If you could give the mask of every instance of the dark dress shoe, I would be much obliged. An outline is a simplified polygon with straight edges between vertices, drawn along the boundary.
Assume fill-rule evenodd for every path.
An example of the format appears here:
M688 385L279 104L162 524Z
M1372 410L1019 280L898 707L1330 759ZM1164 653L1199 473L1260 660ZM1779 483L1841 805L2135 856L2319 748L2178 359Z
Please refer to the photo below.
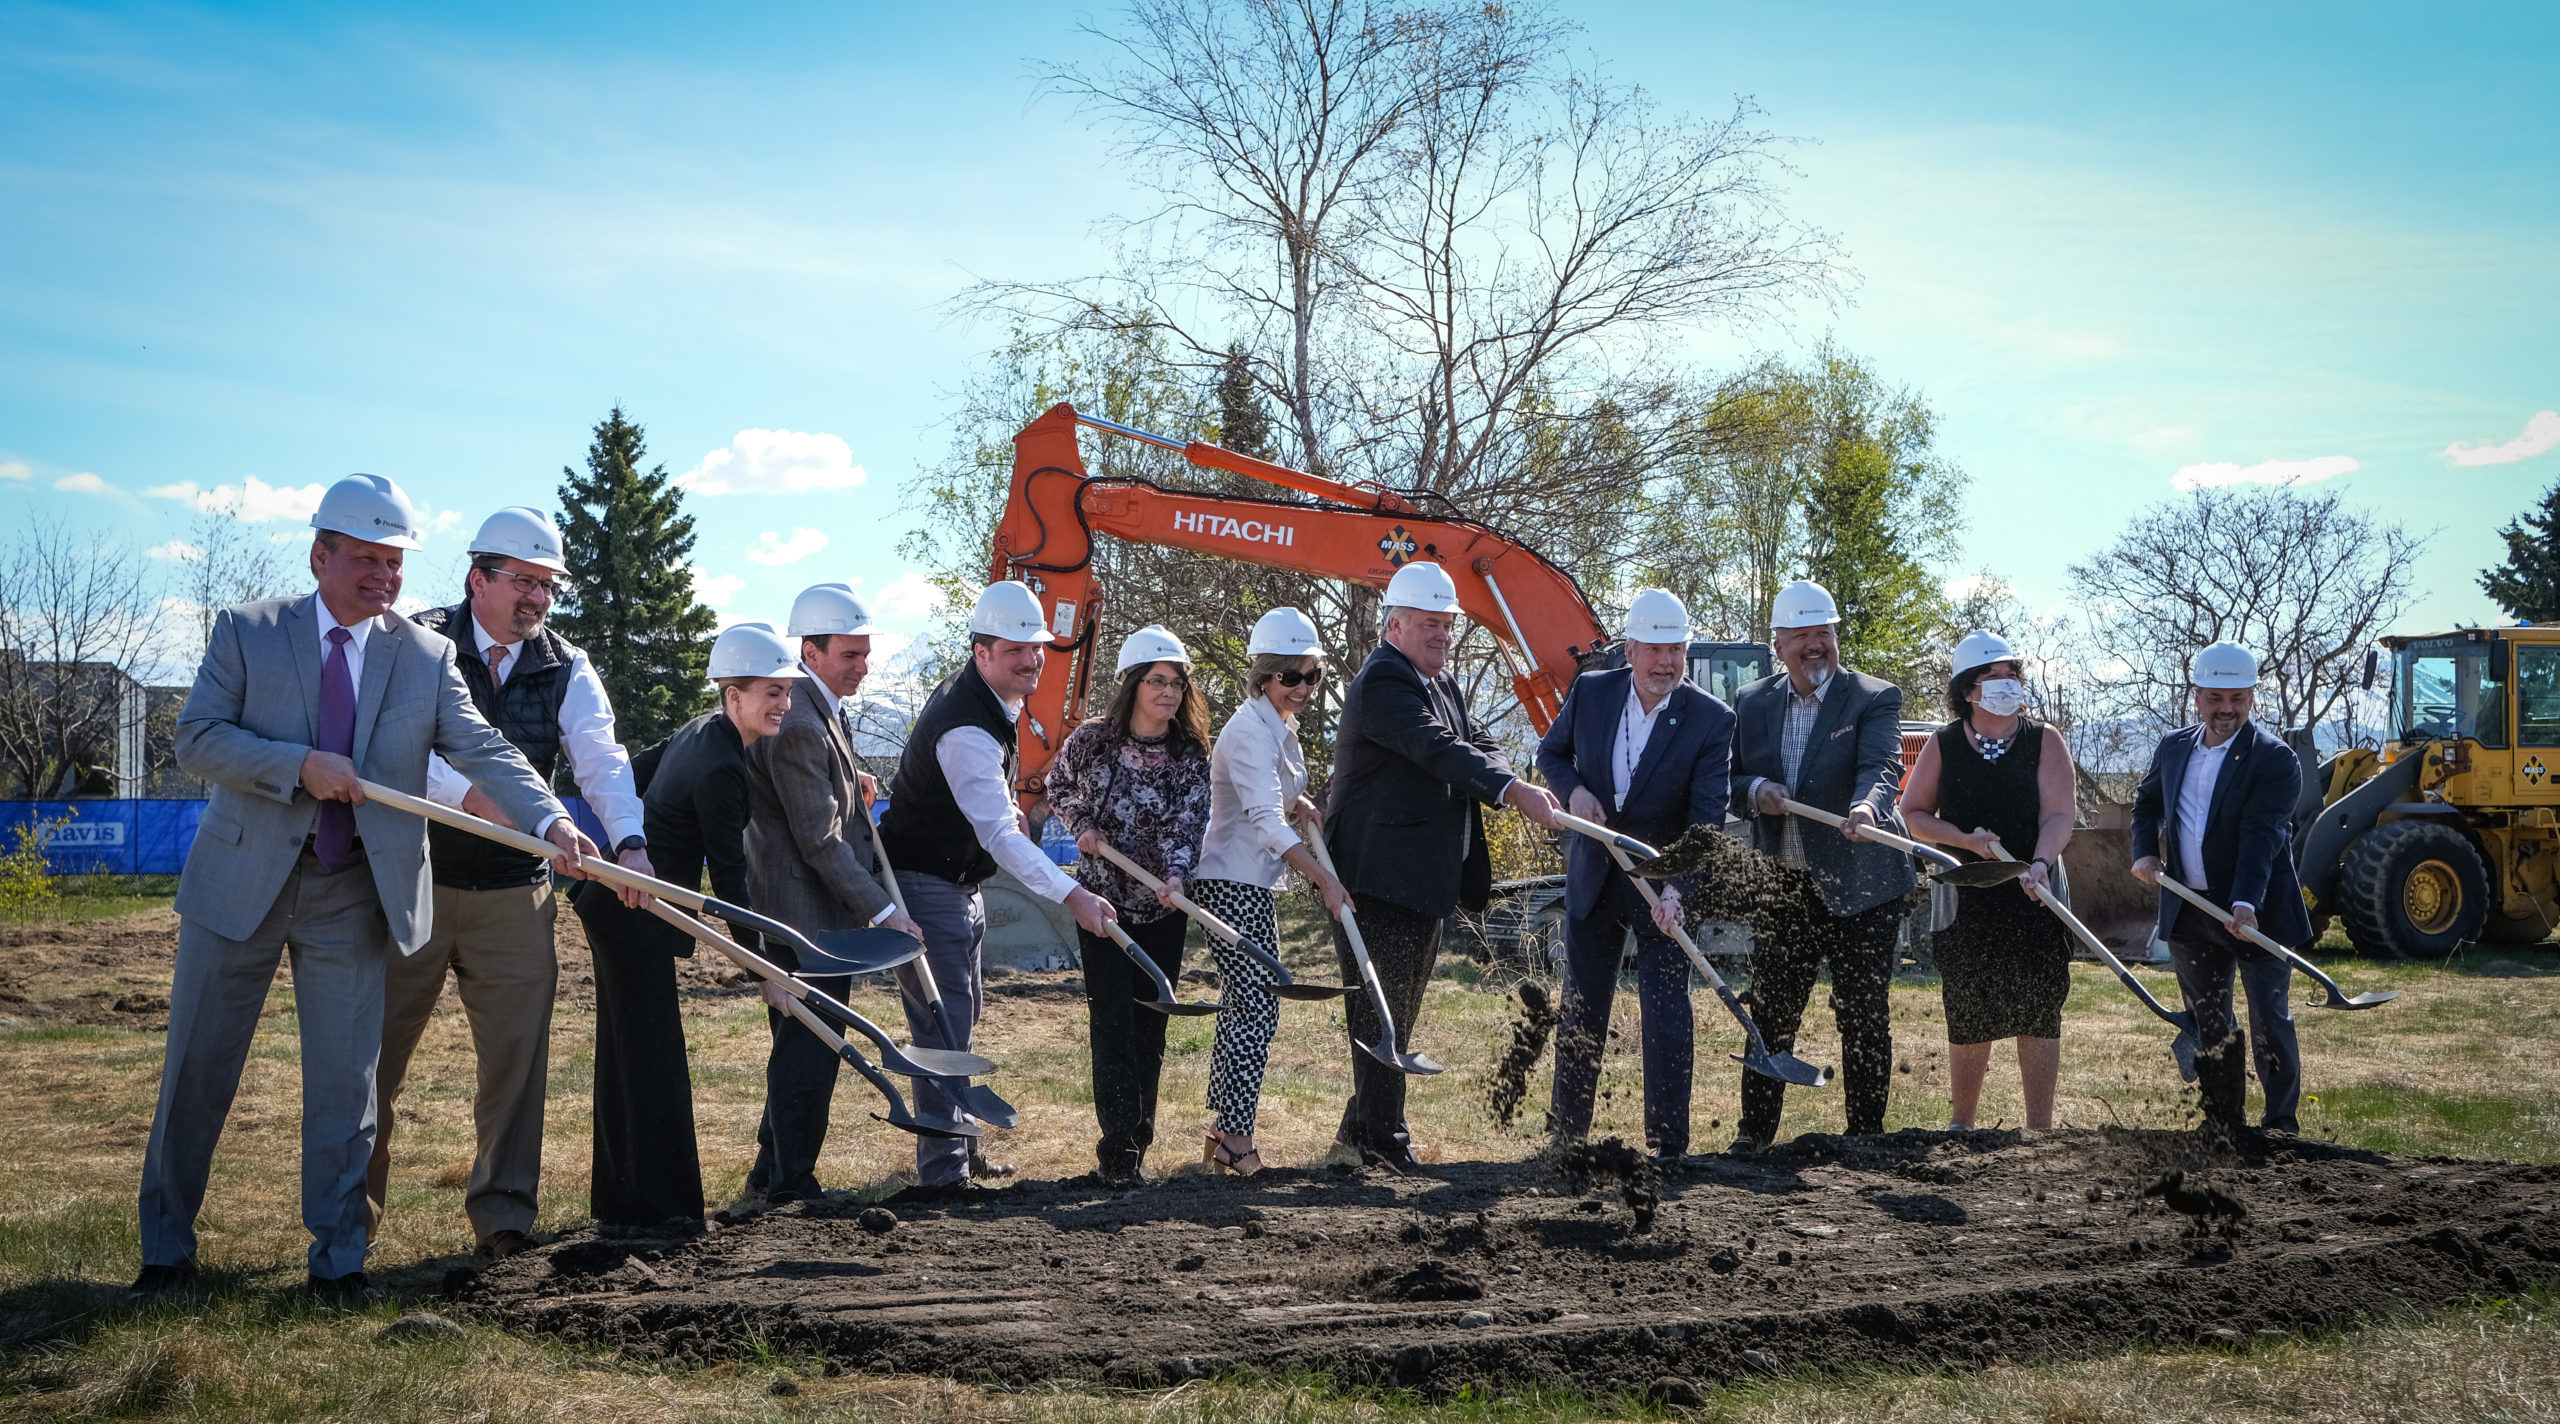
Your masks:
M190 1256L174 1264L144 1265L129 1289L130 1294L151 1295L191 1287L197 1281L198 1269L194 1258Z
M1748 1134L1744 1134L1737 1137L1727 1151L1728 1155L1745 1157L1758 1155L1766 1146L1760 1139Z
M974 1146L968 1151L967 1166L970 1175L974 1178L1002 1178L1014 1175L1017 1169L1013 1164L990 1161Z
M528 1248L531 1244L526 1233L510 1229L497 1232L479 1245L479 1253L492 1261L501 1261Z
M311 1294L325 1302L349 1306L360 1306L375 1294L370 1288L364 1272L357 1271L333 1278L326 1278L313 1274L307 1275L307 1288Z
M1422 1165L1414 1153L1408 1135L1398 1133L1382 1144L1363 1146L1361 1150L1364 1165L1382 1165L1399 1170L1419 1169Z

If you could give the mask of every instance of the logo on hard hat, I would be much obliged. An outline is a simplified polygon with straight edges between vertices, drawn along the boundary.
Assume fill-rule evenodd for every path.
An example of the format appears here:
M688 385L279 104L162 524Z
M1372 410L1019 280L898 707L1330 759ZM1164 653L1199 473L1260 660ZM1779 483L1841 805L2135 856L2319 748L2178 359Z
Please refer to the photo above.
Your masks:
M1393 527L1388 534L1377 541L1377 546L1392 567L1400 567L1412 558L1419 550L1419 545L1401 524Z

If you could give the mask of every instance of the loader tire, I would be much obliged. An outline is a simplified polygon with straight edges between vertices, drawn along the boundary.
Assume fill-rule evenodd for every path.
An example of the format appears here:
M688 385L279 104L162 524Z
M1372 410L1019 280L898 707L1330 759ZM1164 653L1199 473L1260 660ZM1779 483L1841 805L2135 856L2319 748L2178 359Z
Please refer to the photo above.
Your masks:
M2440 957L2481 936L2490 908L2486 871L2473 844L2452 827L2422 820L2403 820L2378 826L2353 844L2338 872L2340 912L2352 944L2361 952L2376 958Z

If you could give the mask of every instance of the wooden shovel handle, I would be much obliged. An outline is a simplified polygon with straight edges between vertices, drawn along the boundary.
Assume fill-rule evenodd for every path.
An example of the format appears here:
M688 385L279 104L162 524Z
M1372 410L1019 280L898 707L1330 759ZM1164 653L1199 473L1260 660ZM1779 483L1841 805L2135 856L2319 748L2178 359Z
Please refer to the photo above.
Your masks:
M2230 911L2213 903L2196 890L2179 879L2163 871L2158 876L2160 886L2207 913L2232 932L2287 960L2297 958L2293 953L2253 926L2244 928L2235 925L2234 916Z
M561 859L560 848L552 843L482 819L465 812L373 782L358 781L367 798L386 805L549 860ZM635 888L689 909L700 910L707 904L707 896L594 856L580 856L578 866L598 881Z
M1912 840L1874 826L1863 826L1854 833L1854 838L1868 840L1913 854L1938 857L1943 853ZM1787 798L1781 798L1782 807L1787 811L1835 828L1845 828L1848 818Z
M1185 894L1177 893L1170 898L1173 905L1193 918L1214 935L1230 944L1241 943L1243 936L1220 917L1200 906ZM1121 852L1105 838L1098 841L1098 853L1130 875L1151 891L1161 894L1166 883L1145 870Z

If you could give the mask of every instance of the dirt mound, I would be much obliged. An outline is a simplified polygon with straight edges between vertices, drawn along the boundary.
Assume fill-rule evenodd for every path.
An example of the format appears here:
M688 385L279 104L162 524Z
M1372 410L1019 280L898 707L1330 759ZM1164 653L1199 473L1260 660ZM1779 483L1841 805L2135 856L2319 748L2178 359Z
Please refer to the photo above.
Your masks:
M2560 1274L2560 1168L2399 1159L2254 1133L2216 1153L2184 1133L2072 1132L2040 1136L1906 1132L1866 1140L1806 1137L1754 1158L1696 1158L1662 1175L1657 1222L1646 1234L1611 1200L1583 1198L1540 1163L1463 1164L1398 1175L1269 1170L1251 1179L1186 1178L1128 1194L1037 1181L936 1206L897 1205L894 1231L865 1232L852 1205L796 1204L715 1236L677 1244L575 1238L497 1264L462 1291L466 1305L511 1325L658 1358L711 1359L770 1344L819 1352L842 1367L1008 1383L1069 1379L1148 1386L1230 1369L1303 1369L1441 1394L1469 1384L1544 1383L1610 1391L1737 1377L1761 1368L1948 1367L2114 1351L2134 1342L2244 1339L2509 1291ZM2218 1191L2249 1213L2212 1237L2143 1189L2174 1170L2183 1192Z

